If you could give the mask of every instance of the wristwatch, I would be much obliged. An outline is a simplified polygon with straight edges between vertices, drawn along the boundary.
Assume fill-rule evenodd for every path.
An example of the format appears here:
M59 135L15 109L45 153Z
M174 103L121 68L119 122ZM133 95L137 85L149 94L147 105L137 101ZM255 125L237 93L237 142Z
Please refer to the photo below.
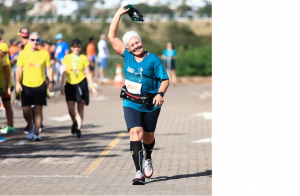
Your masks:
M164 97L164 93L162 92L157 92L157 94L159 94L163 97Z
M50 81L49 83L53 83L54 85L54 81Z

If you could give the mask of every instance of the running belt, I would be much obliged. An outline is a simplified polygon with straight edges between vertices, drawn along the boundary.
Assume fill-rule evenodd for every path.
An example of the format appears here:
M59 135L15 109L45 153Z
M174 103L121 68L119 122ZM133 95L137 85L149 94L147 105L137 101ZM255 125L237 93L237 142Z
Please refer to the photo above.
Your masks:
M151 94L140 95L136 94L132 94L127 91L126 85L124 85L121 89L120 98L125 99L126 99L135 103L142 104L145 106L149 105L152 101L153 99L153 95Z

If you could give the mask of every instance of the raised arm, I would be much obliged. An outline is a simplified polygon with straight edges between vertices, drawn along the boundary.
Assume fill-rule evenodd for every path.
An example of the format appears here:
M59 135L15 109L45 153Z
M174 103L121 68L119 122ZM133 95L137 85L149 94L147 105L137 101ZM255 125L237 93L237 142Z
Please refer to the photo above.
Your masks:
M118 38L116 37L117 33L118 26L121 16L125 14L129 11L129 7L126 11L125 8L127 6L123 6L118 10L114 16L113 20L112 21L109 29L108 38L113 48L119 55L123 55L124 49L125 51L125 46L122 41Z

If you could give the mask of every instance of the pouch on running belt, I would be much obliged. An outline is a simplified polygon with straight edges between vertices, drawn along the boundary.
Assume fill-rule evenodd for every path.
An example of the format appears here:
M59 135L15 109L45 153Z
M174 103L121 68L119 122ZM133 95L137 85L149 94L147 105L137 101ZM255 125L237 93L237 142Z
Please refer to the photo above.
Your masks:
M148 94L142 95L132 94L127 91L126 85L124 85L121 89L120 98L129 100L135 103L142 104L144 106L146 106L152 103L153 98L152 94Z

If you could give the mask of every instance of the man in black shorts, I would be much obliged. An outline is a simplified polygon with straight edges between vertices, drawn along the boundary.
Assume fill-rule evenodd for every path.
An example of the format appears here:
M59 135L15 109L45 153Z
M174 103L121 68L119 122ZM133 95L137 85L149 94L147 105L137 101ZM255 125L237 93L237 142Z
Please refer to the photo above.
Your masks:
M27 139L35 141L41 141L41 137L39 135L39 130L41 127L43 116L42 111L43 105L46 105L46 83L45 68L47 68L47 74L49 78L50 82L49 88L52 93L53 89L53 79L52 70L49 53L45 50L39 50L38 47L40 39L38 32L32 32L29 37L30 49L21 51L17 61L16 82L16 91L20 94L21 92L21 98L23 113L23 115L29 127ZM34 109L35 111L35 126L33 123L33 119L31 111L31 105L35 105ZM22 75L22 81L20 81Z

